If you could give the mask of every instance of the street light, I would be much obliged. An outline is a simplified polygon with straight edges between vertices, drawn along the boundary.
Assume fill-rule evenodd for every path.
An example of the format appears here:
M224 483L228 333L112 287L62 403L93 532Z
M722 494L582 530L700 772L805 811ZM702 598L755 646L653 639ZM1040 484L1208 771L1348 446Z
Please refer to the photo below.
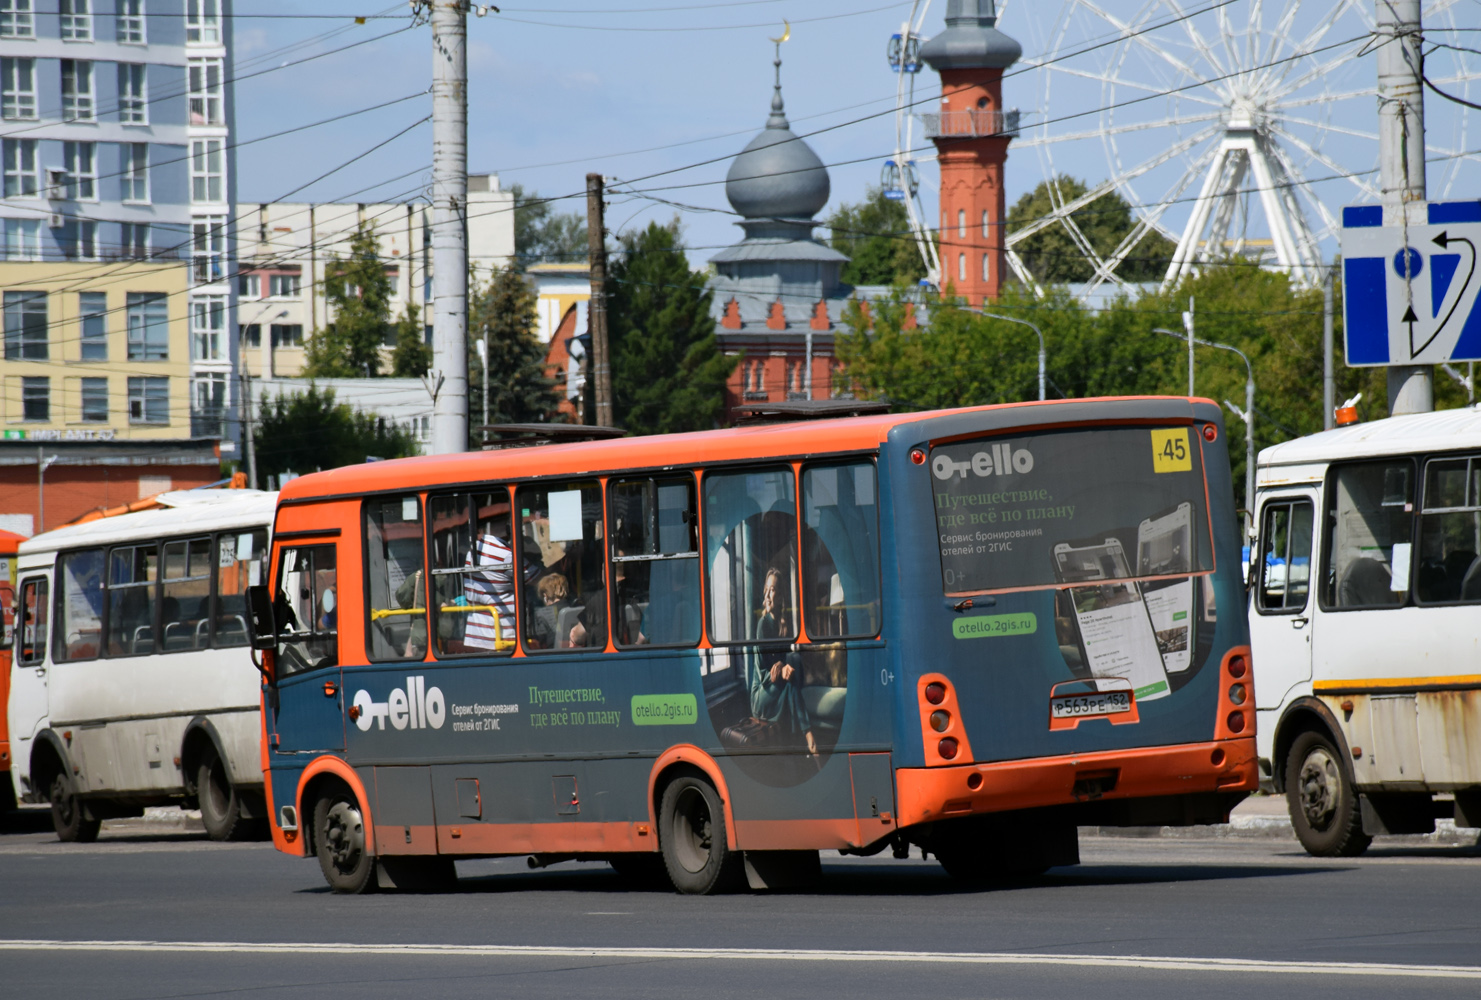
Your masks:
M1020 318L988 312L984 310L960 305L960 309L990 318L1016 323L1029 327L1035 332L1039 340L1038 361L1038 399L1043 402L1046 398L1046 351L1044 335L1038 326L1031 322Z
M487 343L488 327L486 324L483 329L484 336L474 342L482 364L482 380L481 385L482 407L482 426L488 426L488 347Z
M1246 465L1245 480L1247 515L1249 519L1249 527L1253 527L1255 469L1255 409L1254 405L1255 383L1251 362L1244 352L1232 346L1185 335L1163 328L1154 328L1153 332L1170 336L1180 340L1188 339L1191 343L1230 351L1238 355L1244 362L1247 372L1245 407L1242 411L1227 399L1224 404L1246 423Z

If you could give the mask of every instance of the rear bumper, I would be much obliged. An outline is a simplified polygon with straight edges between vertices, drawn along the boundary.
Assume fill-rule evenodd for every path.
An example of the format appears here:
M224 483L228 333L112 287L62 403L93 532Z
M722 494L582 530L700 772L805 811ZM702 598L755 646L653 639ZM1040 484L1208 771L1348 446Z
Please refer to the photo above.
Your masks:
M976 814L1156 799L1216 795L1233 803L1257 789L1259 780L1255 738L1245 738L1028 760L923 768L903 768L896 771L898 824L903 827Z

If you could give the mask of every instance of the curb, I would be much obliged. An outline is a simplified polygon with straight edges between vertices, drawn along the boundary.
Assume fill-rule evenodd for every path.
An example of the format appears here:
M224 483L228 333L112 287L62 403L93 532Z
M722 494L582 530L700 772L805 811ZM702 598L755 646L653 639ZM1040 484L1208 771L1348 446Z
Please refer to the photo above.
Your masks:
M1280 840L1297 841L1288 816L1255 815L1232 817L1229 824L1176 827L1082 827L1079 832L1084 836L1112 839L1249 840ZM1437 819L1435 832L1427 834L1383 836L1375 839L1380 843L1450 846L1476 846L1481 839L1481 830L1456 827L1452 819Z

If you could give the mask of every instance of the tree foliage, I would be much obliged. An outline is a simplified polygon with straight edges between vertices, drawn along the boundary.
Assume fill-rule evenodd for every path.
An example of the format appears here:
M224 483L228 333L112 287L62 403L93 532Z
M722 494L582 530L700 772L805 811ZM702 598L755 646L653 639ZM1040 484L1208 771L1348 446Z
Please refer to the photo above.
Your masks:
M418 442L412 433L381 418L355 410L346 403L336 402L333 390L312 385L303 393L270 399L264 395L253 435L258 473L261 480L287 472L305 473L364 462L370 456L385 459L410 456L419 453Z
M322 330L315 330L306 347L305 376L312 378L327 377L373 377L379 375L381 362L380 348L385 342L391 314L391 285L380 257L373 223L362 223L350 239L348 256L344 259L332 258L325 268L324 295L336 318Z
M522 185L516 183L509 186L515 201L515 245L517 260L524 266L545 262L564 263L584 263L588 249L588 233L585 214L578 212L561 213L552 211L549 202L542 201L534 190L525 193Z
M545 347L536 335L537 295L532 285L517 268L495 269L484 286L474 285L470 301L468 332L469 340L470 428L481 423L484 394L488 393L490 424L540 422L551 418L559 402L553 383L544 373ZM489 361L488 386L483 384L483 371L474 341L486 335ZM474 446L482 443L481 434L472 434Z
M1041 284L1090 281L1095 269L1063 225L1055 222L1019 243L1016 248L1030 272ZM1130 205L1113 190L1071 213L1070 217L1099 255L1106 256L1115 250L1136 225ZM1043 182L1015 202L1008 212L1007 231L1010 235L1054 211L1056 207L1078 199L1089 190L1084 182L1064 174ZM1115 272L1123 280L1137 282L1159 280L1165 275L1176 245L1154 230L1144 235Z
M432 361L432 348L426 341L426 336L420 308L414 304L408 304L402 316L395 324L395 345L392 357L392 376L397 377L421 377L429 371Z
M842 204L825 220L831 231L830 246L850 257L842 272L842 280L853 285L889 285L901 283L913 285L926 276L926 270L913 238L904 202L885 198L882 188L871 186L866 189L865 199L857 204Z
M620 240L620 250L609 271L608 317L615 421L634 435L708 429L717 425L724 407L723 387L740 359L720 353L711 310L712 293L707 290L705 275L690 271L676 222L666 226L652 223L639 233L625 233Z

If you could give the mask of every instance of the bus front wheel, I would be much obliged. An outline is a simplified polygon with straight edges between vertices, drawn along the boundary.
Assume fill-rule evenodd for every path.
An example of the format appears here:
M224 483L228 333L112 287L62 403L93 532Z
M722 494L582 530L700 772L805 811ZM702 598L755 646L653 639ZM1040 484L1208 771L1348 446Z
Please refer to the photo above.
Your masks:
M341 894L358 894L372 891L376 886L374 858L366 851L364 820L357 799L346 790L336 790L319 798L314 809L314 832L316 852L324 878L333 892Z
M1309 854L1320 857L1349 857L1359 855L1367 849L1372 838L1363 832L1358 798L1349 773L1335 744L1324 732L1306 731L1295 740L1288 755L1285 778L1289 814L1298 839Z
M240 802L224 761L213 746L206 751L197 771L196 792L204 826L209 837L216 841L227 841L239 836L243 827Z
M72 783L64 773L58 773L53 780L50 790L50 804L51 818L60 841L82 843L96 841L102 821L88 818L85 808L75 793Z
M661 802L659 828L661 853L670 879L677 890L687 894L708 894L729 889L738 883L743 872L741 853L729 849L722 802L717 792L706 780L685 774L670 783L665 790Z

